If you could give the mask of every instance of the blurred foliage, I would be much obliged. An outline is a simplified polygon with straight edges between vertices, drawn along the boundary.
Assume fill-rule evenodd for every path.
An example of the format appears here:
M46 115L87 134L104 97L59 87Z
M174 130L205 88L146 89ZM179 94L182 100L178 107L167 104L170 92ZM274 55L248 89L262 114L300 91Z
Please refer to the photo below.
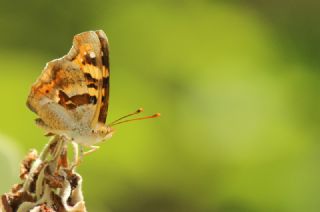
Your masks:
M2 135L0 135L0 146L4 148L0 148L0 161L1 175L0 192L2 193L8 190L8 185L13 184L17 182L19 178L19 170L17 169L17 165L19 162L20 157L19 159L20 154L19 147L15 145L13 141L7 137Z
M46 141L42 131L34 125L33 120L36 116L24 106L30 88L47 61L64 55L70 48L73 35L86 30L102 29L107 33L111 47L111 95L108 122L143 105L147 113L160 112L164 115L160 119L119 126L113 139L101 145L100 150L84 159L79 171L83 175L86 201L90 211L135 212L248 212L279 211L283 212L320 211L318 198L320 171L318 167L320 154L319 142L320 102L319 48L318 5L317 1L203 1L90 1L32 1L20 2L0 0L1 47L0 51L2 68L0 80L1 110L0 132L13 138L24 154L31 148L41 149ZM2 192L9 189L11 182L5 181L7 176L1 174L0 179ZM0 152L7 151L7 145L2 145ZM3 171L7 165L1 162L0 167ZM22 154L14 160L22 160Z

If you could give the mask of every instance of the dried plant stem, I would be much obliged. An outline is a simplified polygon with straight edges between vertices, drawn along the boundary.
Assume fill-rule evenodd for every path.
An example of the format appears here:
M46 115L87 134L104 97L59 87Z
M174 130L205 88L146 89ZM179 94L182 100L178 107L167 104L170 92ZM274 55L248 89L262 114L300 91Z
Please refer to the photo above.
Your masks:
M32 165L31 169L27 178L25 182L24 183L22 190L25 191L27 191L30 185L33 180L35 174L39 168L39 167L47 157L49 153L50 149L50 146L55 143L59 141L59 137L57 136L55 136L46 144L44 148L40 154L38 159L36 159ZM57 148L55 148L55 149L57 153Z
M37 154L35 150L30 151L22 163L21 168L21 173L20 178L24 181L21 183L13 186L12 191L1 196L0 207L0 211L11 212L15 211L20 212L30 211L34 212L41 211L55 211L60 212L77 211L79 212L86 211L81 188L82 179L80 175L75 172L75 166L78 162L78 148L77 144L72 144L75 151L72 163L69 163L67 156L67 145L68 143L64 137L58 136L54 136L45 146L39 156Z

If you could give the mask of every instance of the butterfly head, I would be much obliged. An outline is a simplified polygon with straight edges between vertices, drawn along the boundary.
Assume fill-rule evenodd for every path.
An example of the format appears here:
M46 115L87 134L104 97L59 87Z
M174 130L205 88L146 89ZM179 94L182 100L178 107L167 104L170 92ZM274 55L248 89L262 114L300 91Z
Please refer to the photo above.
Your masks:
M114 130L114 129L109 126L104 125L106 124L98 123L96 127L92 131L93 136L97 138L95 139L102 141L102 140L106 140L112 137Z
M139 118L124 120L123 119L133 115L139 114L139 113L143 112L143 109L141 108L136 111L135 112L122 117L114 121L107 125L106 125L102 123L98 123L94 129L91 131L92 135L96 140L97 141L101 141L106 140L112 137L114 130L113 126L116 125L128 122L139 120L154 118L158 117L161 115L158 113L154 115Z

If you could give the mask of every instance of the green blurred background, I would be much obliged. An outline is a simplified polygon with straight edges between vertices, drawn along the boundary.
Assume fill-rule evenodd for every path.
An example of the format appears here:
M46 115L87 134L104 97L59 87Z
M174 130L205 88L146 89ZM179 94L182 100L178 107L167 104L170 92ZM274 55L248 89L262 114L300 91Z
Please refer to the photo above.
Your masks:
M31 147L41 150L47 141L43 134L34 124L35 114L28 110L25 104L30 87L40 73L46 62L62 56L68 52L74 35L87 30L103 29L109 38L111 51L111 95L108 122L143 106L147 114L162 112L162 117L156 120L143 121L117 127L117 132L111 140L101 144L100 150L84 159L79 171L84 178L84 194L89 211L102 212L307 212L320 212L319 192L320 188L320 147L319 136L320 114L320 33L319 20L320 2L315 0L286 0L278 1L246 0L150 1L79 1L8 1L0 0L0 54L1 58L0 91L1 102L0 107L0 193L7 192L13 183L18 182L19 162Z

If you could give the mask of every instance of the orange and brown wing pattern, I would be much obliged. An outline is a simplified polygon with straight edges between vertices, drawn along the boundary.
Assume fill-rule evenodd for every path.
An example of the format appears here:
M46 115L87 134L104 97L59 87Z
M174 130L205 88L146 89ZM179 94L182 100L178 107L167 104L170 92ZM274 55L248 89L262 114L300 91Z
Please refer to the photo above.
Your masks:
M99 122L104 123L106 122L107 115L109 102L109 91L110 82L109 84L110 74L109 55L109 47L107 38L105 34L101 29L100 31L96 31L96 35L97 34L100 41L102 57L101 56L102 64L102 73L103 77L102 86L102 96L101 103L98 120Z
M27 103L30 109L36 113L41 117L43 105L47 103L57 103L67 110L71 115L76 116L75 120L81 120L81 116L87 117L86 121L93 126L100 120L100 113L105 114L101 116L106 117L106 111L102 112L102 108L107 109L106 103L109 95L109 86L105 85L106 79L109 79L109 67L105 66L106 62L105 58L107 54L107 39L103 31L90 31L75 35L72 47L68 54L62 58L49 62L38 79L33 85L30 92ZM90 114L89 117L85 114Z
M92 126L94 127L97 122L105 123L106 121L109 98L109 78L110 76L109 59L108 40L105 34L101 29L95 32L91 31L90 34L84 33L75 36L74 41L74 46L78 46L80 47L77 52L79 53L74 60L82 69L86 78L90 83L89 88L93 93L88 92L91 94L95 93L97 97L97 106L94 115L92 119ZM82 44L86 41L95 45ZM98 90L98 94L94 92Z

